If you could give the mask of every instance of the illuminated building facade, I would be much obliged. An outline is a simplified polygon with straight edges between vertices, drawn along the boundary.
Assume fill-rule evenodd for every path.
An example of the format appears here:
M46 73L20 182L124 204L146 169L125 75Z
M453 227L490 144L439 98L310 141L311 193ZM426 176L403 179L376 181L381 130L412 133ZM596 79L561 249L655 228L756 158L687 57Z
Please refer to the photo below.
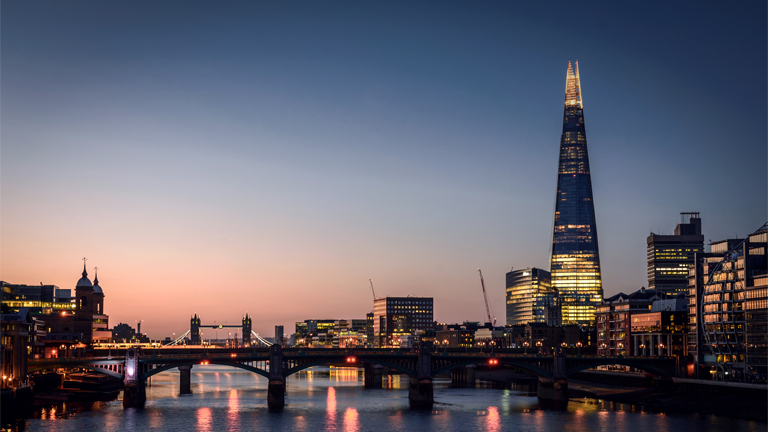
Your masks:
M92 284L84 267L82 274L75 287L75 297L71 295L72 289L61 289L54 285L30 285L2 283L2 313L17 313L24 309L42 323L37 335L45 333L45 338L38 338L45 341L46 356L51 356L56 349L62 345L71 346L80 343L87 345L110 342L112 334L109 328L109 317L104 312L104 300L105 296L97 276Z
M420 330L434 329L433 312L433 298L429 297L383 297L374 299L374 347L397 347L400 343L400 336L411 335Z
M63 311L70 313L74 311L75 305L72 298L70 289L61 289L54 285L34 285L12 284L3 281L1 282L2 288L0 295L2 299L2 313L9 313L18 312L21 308L25 307L33 314L40 314L45 315L52 314Z
M577 324L592 327L595 323L595 308L602 301L603 295L597 233L581 93L578 62L574 71L569 61L567 75L563 129L561 140L551 263L552 287L559 293L563 324Z
M730 239L711 243L711 253L696 254L696 264L689 269L688 322L688 352L694 355L694 373L698 373L700 378L706 377L706 368L713 379L764 382L768 371L768 261L766 253L768 246L768 229L763 228L744 239Z
M689 213L681 213L681 221L676 227L673 235L663 235L651 233L647 238L647 257L648 289L656 289L659 293L675 295L688 293L688 270L694 263L694 254L703 252L704 237L701 232L701 220L697 211Z
M550 272L535 267L518 270L514 270L506 274L506 325L527 324L531 322L543 323L553 326L560 326L560 311L558 293L551 286L551 277Z
M655 301L660 299L656 291L643 288L630 294L619 293L603 300L596 308L597 352L600 355L627 355L633 352L631 333L631 317L635 314L642 314L650 312Z

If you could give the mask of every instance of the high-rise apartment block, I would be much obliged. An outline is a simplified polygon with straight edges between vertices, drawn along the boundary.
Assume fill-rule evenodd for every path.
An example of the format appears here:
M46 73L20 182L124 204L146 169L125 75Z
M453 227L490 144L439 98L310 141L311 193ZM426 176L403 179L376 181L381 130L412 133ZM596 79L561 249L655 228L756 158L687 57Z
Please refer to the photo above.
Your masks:
M506 325L524 325L532 322L543 323L552 326L561 326L559 297L556 290L552 289L550 272L534 267L511 271L506 274Z
M698 212L681 213L681 221L676 227L673 235L664 235L652 233L647 237L647 257L648 289L654 289L662 295L688 294L688 270L694 263L694 254L703 252L704 238L701 229L701 220Z
M563 129L561 138L551 266L552 287L559 293L561 304L563 324L576 324L593 327L595 323L595 308L602 300L603 294L597 232L583 112L578 62L574 71L569 61L567 74Z

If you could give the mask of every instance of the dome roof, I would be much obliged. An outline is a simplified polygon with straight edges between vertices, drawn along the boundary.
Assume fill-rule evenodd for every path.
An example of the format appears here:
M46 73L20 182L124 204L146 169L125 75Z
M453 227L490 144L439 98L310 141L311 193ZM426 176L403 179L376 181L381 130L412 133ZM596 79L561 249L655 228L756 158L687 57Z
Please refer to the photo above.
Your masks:
M95 277L93 286L94 292L94 294L99 294L103 295L103 293L102 289L99 285L97 270L96 268L96 270Z
M82 273L82 276L77 283L76 287L92 287L92 283L91 282L87 277L87 272L85 268L85 263L84 265L84 269Z

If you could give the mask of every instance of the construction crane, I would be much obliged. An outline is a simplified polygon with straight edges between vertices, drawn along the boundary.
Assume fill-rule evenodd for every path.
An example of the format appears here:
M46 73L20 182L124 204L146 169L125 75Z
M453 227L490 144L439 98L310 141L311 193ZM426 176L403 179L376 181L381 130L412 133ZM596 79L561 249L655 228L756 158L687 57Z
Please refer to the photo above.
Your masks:
M478 270L480 277L481 285L483 293L485 304L488 322L492 322L492 326L495 327L496 325L496 317L492 313L488 300L481 269L479 267Z
M372 281L372 279L369 279L370 284L374 300L376 299L376 297Z

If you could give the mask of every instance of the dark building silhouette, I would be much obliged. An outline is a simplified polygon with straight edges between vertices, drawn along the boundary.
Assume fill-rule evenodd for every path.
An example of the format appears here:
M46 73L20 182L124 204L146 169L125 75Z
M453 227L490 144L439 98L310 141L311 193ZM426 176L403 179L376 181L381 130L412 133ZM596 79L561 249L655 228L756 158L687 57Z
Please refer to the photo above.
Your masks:
M248 313L242 318L242 330L243 346L250 346L251 344L252 320ZM198 320L198 326L199 324L199 318Z
M594 326L596 306L602 301L603 294L597 232L583 112L578 63L574 71L569 61L567 75L563 129L561 139L551 266L552 287L560 294L563 324L576 324Z

